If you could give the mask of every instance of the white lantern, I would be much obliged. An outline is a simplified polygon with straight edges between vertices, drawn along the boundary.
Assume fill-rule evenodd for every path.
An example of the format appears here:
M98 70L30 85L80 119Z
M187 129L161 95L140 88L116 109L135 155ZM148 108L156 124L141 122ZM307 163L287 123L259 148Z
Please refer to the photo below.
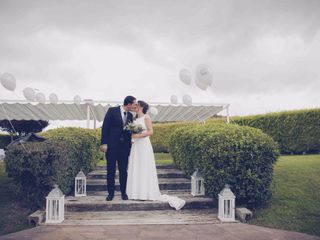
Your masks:
M84 173L82 172L84 171L80 171L75 178L75 197L84 196L86 196L86 177Z
M204 180L201 173L197 169L193 174L191 177L191 194L194 196L201 196L205 195Z
M51 190L51 191L46 198L46 223L60 223L64 221L64 203L65 197L59 188L58 185L54 185L54 189Z
M235 220L235 196L231 190L230 189L229 185L226 184L223 190L217 195L219 196L218 217L222 222L234 222Z

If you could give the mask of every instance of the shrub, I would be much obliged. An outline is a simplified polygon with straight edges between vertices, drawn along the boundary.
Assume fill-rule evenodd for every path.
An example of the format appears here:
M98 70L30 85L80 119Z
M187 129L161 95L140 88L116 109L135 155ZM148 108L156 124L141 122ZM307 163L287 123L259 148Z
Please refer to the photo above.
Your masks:
M74 185L74 177L81 169L86 173L94 168L98 159L97 158L99 142L97 141L96 132L91 130L76 128L59 128L61 129L50 130L42 136L49 138L43 142L32 142L21 145L10 146L6 152L5 161L8 175L13 178L15 184L17 195L33 208L41 207L44 203L45 197L52 188L54 183L58 184L62 191L66 194L70 193L73 189Z
M170 136L174 130L180 127L186 126L191 124L190 122L188 123L176 122L178 123L159 123L153 124L153 128L154 132L150 139L151 140L154 152L161 153L159 152L168 153L169 151L169 142Z
M288 153L314 153L314 152L318 153L320 150L320 109L312 109L310 110L306 110L290 111L245 117L237 117L232 120L233 123L254 127L260 129L272 137L279 143L281 153L287 154Z
M169 151L169 140L171 135L174 131L176 129L180 127L195 125L199 125L201 123L197 122L176 122L174 123L157 123L153 125L154 134L150 137L151 140L154 152L161 153L168 153ZM210 119L206 121L206 124L212 124L224 122L226 120L218 118L220 119Z
M4 149L11 141L11 136L7 134L0 134L0 149ZM13 136L13 139L16 139L17 137L18 136Z
M198 168L203 173L205 181L206 194L216 199L219 193L225 184L229 184L237 199L237 204L241 204L250 207L258 207L264 205L271 195L270 186L272 179L273 165L279 155L276 142L270 137L260 130L252 128L229 124L220 124L216 124L200 125L196 126L179 128L171 135L170 142L170 152L174 160L174 163L189 176Z

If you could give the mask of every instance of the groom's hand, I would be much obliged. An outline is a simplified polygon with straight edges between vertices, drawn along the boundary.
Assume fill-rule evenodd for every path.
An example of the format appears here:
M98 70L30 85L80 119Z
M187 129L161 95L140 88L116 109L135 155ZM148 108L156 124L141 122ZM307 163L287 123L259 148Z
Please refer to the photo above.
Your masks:
M107 144L104 144L100 146L100 151L106 153L107 151Z

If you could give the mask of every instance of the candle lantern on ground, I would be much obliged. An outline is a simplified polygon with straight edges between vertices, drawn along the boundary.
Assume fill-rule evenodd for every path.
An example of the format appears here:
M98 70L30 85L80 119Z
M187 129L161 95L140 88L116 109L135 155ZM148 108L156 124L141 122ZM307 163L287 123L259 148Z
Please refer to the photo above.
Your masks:
M84 171L80 171L75 178L75 197L86 196L86 177L84 173L82 172Z
M65 197L64 195L59 188L58 185L54 185L54 187L51 191L46 198L46 223L59 223L63 222L64 218L64 203Z
M205 195L204 180L204 179L202 175L198 169L193 173L193 175L191 177L191 194L194 196L201 196Z
M219 199L218 214L218 218L223 222L234 222L235 220L235 196L231 190L229 186L230 185L225 185L224 189L218 195Z

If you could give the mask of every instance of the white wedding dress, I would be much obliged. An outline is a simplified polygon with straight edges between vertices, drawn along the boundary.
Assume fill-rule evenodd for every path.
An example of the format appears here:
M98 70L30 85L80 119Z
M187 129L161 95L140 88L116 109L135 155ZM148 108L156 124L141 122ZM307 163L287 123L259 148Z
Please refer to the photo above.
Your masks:
M180 210L185 204L185 200L178 198L178 197L161 194L159 187L158 179L154 155L152 146L149 137L134 139L129 159L127 184L126 191L129 199L136 200L151 200L155 201L168 202L170 206L176 209L176 210ZM144 116L136 119L133 123L142 125L144 129L146 129L145 120L145 114Z

